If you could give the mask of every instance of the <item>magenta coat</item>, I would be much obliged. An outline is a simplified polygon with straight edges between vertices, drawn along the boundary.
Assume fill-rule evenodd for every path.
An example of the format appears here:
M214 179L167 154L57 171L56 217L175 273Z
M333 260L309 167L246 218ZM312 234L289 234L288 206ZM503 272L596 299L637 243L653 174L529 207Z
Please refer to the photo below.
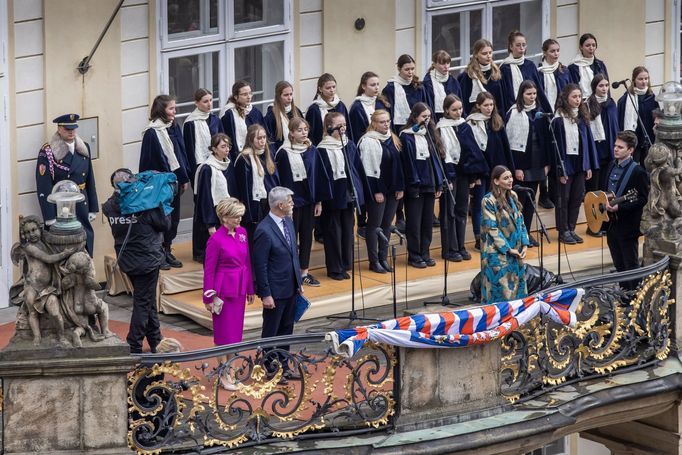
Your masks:
M235 343L242 340L244 314L247 295L254 294L254 290L246 230L240 226L236 228L234 237L230 236L225 227L221 226L209 239L207 245L204 266L204 304L212 304L213 298L206 297L206 293L212 290L216 291L218 297L224 301L223 308L219 315L213 314L213 321L214 341L216 345Z

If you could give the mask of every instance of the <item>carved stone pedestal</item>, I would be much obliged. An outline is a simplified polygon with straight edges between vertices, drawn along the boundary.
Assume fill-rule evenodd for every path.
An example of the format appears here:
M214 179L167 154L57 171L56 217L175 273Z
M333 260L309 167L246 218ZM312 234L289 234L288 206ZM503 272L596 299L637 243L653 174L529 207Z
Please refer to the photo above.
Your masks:
M85 340L82 349L47 348L42 349L19 343L12 344L0 353L0 374L4 399L3 412L3 446L5 454L42 453L60 454L73 453L88 453L107 454L130 453L127 443L127 375L137 361L129 355L129 347L114 336L96 344Z

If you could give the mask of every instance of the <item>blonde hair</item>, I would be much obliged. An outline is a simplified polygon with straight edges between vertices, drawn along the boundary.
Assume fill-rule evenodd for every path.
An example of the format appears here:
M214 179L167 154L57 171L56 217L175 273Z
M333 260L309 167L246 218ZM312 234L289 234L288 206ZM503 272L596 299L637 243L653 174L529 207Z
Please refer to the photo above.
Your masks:
M281 95L286 88L291 88L293 92L293 86L287 81L279 81L275 87L275 98L273 104L273 113L275 114L276 132L276 140L284 140L283 133L283 129L281 116L287 117L285 107L281 101ZM294 118L300 117L299 112L292 97L291 112Z
M245 208L244 204L237 199L233 197L229 197L222 200L217 204L216 209L216 213L218 217L221 221L225 218L241 217L245 212Z
M387 110L381 109L376 109L371 116L369 125L366 132L372 131L376 131L375 124L379 122L379 117L384 115L388 116L390 121L390 114ZM394 134L389 127L389 132L390 132L393 143L398 151L402 151L402 147L400 139Z
M467 75L472 79L477 79L486 85L488 81L484 76L477 58L476 55L481 52L484 48L489 47L493 49L492 42L482 38L474 42L473 46L471 59L466 69ZM491 73L490 80L496 81L501 79L501 72L499 66L492 60L491 65L492 72Z

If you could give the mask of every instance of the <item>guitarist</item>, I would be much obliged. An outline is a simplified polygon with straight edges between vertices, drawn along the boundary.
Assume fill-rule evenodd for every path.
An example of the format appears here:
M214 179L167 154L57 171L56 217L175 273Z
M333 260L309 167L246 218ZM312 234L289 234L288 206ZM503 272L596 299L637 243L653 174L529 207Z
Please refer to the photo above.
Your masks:
M637 198L632 201L628 201L613 205L607 204L606 210L611 214L607 232L607 243L617 272L635 269L640 266L638 255L638 239L640 235L640 224L643 208L646 204L649 191L649 178L644 168L633 160L632 156L637 146L637 136L631 131L624 131L617 134L614 146L614 154L615 160L608 166L604 192L619 197L634 188L637 192ZM635 280L620 283L621 287L627 290L634 290L639 283Z

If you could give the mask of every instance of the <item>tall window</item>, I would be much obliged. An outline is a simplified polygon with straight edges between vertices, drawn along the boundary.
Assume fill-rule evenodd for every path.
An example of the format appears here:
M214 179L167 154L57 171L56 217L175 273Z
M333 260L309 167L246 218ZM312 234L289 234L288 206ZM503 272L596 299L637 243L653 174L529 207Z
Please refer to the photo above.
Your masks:
M277 81L291 77L291 0L166 0L159 2L162 21L160 41L162 72L161 90L177 97L178 120L182 121L194 108L193 92L200 87L212 90L214 101L213 109L218 112L227 102L232 84L236 81L244 79L250 82L254 93L254 106L264 111L274 98L274 86Z
M499 61L507 56L507 35L514 30L518 30L525 34L528 44L528 57L539 63L542 42L549 34L548 0L483 0L476 2L457 0L426 0L427 10L425 16L426 24L425 53L429 56L439 49L445 49L452 57L451 70L454 74L459 73L469 62L473 43L481 37L492 41L494 58ZM429 58L427 64L431 64Z
M673 40L675 44L675 51L673 56L674 76L678 81L682 82L682 3L680 0L676 0L673 4L676 9L676 13L674 16L676 20L676 25Z

